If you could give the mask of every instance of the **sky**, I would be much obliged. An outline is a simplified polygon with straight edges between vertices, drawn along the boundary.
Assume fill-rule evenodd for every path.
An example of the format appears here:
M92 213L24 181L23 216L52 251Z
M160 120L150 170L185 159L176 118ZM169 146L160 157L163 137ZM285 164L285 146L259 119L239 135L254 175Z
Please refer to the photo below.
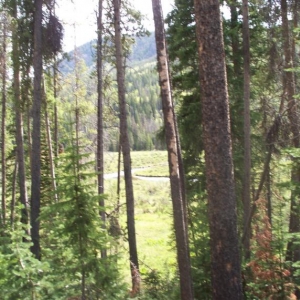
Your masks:
M63 0L57 1L58 7L56 12L58 16L63 23L64 27L64 51L69 51L73 49L75 45L79 46L96 38L96 20L97 0ZM146 28L150 30L153 29L152 2L151 0L132 0L133 6L147 16L148 21L145 21ZM174 0L161 0L164 16L172 10L172 5L174 4Z

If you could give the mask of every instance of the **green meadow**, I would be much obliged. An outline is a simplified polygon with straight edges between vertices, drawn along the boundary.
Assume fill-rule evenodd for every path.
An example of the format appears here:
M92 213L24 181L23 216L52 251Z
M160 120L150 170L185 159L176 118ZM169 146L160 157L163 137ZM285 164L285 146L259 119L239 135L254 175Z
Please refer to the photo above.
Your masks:
M157 271L165 276L170 273L174 274L176 266L176 256L175 247L172 236L173 232L172 202L171 201L169 181L164 178L151 180L152 177L163 177L168 176L167 151L140 151L131 153L132 162L135 205L135 219L137 239L137 244L141 273L148 273L152 271ZM119 241L118 251L122 253L122 258L120 263L124 265L124 273L129 272L127 236L126 229L126 214L125 193L124 178L121 176L120 187L120 198L119 203L120 213L119 224L124 235ZM105 192L107 196L106 204L111 211L115 210L118 205L117 186L117 178L105 180ZM105 173L117 173L117 168L118 154L109 152L105 154ZM143 176L141 180L135 176ZM150 176L149 180L145 177Z

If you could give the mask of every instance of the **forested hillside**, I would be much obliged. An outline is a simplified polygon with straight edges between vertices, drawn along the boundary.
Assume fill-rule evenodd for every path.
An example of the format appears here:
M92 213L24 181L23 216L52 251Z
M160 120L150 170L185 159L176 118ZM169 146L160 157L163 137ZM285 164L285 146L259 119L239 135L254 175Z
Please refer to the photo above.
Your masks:
M164 144L161 135L158 134L162 129L162 120L160 95L158 85L155 58L155 48L154 37L153 33L149 36L136 38L129 56L126 60L126 90L128 109L128 126L130 142L132 150L145 150L162 149ZM75 83L76 72L80 72L80 80L84 80L85 90L84 101L89 102L91 106L96 96L96 79L93 75L96 62L96 42L92 41L79 47L75 51L71 51L59 64L59 69L65 82L73 79L73 86ZM110 97L106 97L107 105L107 111L106 116L111 115L105 119L105 149L111 151L118 151L118 108L116 96L117 91L116 86L112 83L110 93ZM88 116L88 123L81 123L89 138L92 147L93 144L93 132L95 129L96 121L92 122L93 116ZM111 65L107 63L105 69L108 82L112 80L115 75L115 71ZM72 98L72 86L64 85L61 91L61 95Z

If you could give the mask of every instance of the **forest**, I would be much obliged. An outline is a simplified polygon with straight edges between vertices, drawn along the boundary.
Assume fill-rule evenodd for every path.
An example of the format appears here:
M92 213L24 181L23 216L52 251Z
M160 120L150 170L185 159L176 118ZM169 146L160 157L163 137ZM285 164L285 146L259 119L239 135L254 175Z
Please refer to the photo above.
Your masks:
M132 0L98 0L95 9L95 29L97 39L81 46L75 44L72 52L63 52L64 27L56 12L61 0L0 0L0 142L1 171L0 196L0 300L101 300L138 299L142 300L263 299L300 299L300 165L299 62L299 26L300 0L175 0L172 11L165 15L160 0L152 0L154 34L143 26L144 16L135 9Z

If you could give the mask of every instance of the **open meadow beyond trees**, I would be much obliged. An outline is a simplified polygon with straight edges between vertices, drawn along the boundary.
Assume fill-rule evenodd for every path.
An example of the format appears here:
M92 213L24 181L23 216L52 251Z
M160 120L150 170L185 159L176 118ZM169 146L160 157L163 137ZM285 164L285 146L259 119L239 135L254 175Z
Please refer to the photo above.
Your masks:
M167 166L167 155L166 151L140 151L132 153L133 182L135 194L135 201L136 213L135 211L137 241L139 246L138 250L140 258L140 272L146 274L156 273L171 280L176 268L176 253L172 235L172 208ZM125 200L124 180L122 177L120 183L121 188L120 193L120 198L118 201L117 187L118 153L114 152L107 152L104 154L106 170L104 171L108 174L113 174L115 178L106 179L106 194L108 195L107 206L108 215L111 208L113 218L115 216L117 205L119 205L120 227L120 231L126 231L126 211ZM126 239L119 239L119 245L123 258L120 262L126 265L123 270L124 274L130 279L130 274L127 274L128 270L128 261L127 257L128 253Z

